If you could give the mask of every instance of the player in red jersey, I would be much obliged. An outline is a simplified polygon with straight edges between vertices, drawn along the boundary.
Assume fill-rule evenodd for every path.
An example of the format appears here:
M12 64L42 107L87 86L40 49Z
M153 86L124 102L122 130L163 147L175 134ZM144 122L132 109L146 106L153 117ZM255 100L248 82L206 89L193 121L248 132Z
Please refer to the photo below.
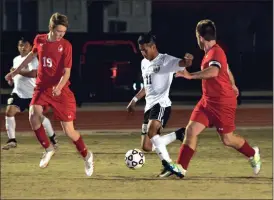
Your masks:
M165 162L163 164L166 169L170 171L169 175L174 174L181 178L185 176L186 174L189 163L195 151L197 145L198 135L207 127L215 126L224 145L234 148L248 158L255 174L259 173L261 166L260 156L258 147L251 147L246 140L242 137L233 133L235 129L235 116L237 104L236 98L238 91L231 73L228 67L226 55L222 48L216 43L216 28L214 23L210 20L202 20L197 24L196 31L196 35L199 47L206 52L201 64L201 71L190 73L186 70L177 73L176 77L183 77L187 79L202 79L202 88L203 94L201 99L196 106L193 111L186 129L184 142L181 147L177 163L178 164Z
M49 34L38 34L34 40L34 45L32 50L18 68L5 76L6 80L9 81L13 77L19 73L21 69L25 67L37 54L39 58L39 64L37 76L36 85L31 103L29 118L30 123L40 143L46 150L40 162L40 168L46 168L55 151L53 147L50 143L45 133L45 131L41 122L41 118L44 107L51 106L53 110L56 119L60 120L64 132L72 139L78 150L84 159L85 163L85 171L87 176L91 176L93 172L93 155L91 151L88 151L79 133L74 128L73 122L76 117L76 103L74 95L68 87L70 83L69 80L72 64L72 46L70 42L63 38L67 30L68 24L68 20L66 16L59 13L55 13L50 17L49 28Z

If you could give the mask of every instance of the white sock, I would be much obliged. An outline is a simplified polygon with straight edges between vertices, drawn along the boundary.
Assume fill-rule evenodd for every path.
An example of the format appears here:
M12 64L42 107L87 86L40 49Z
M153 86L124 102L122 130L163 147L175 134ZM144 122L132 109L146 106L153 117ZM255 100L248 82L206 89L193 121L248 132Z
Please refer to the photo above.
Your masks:
M46 132L49 138L50 137L54 135L54 131L51 124L50 120L44 116L43 118L42 125L43 125Z
M165 135L160 136L164 145L166 146L175 141L176 140L176 136L175 132L170 133ZM152 146L152 151L156 150L155 149L155 147L153 144Z
M15 117L8 117L6 116L5 118L6 122L5 124L7 132L7 134L9 138L10 139L15 138L15 130L16 126Z
M161 160L167 160L165 161L170 162L172 161L166 148L166 144L165 146L162 139L158 134L154 136L150 139L152 143L155 147L155 150L157 154Z

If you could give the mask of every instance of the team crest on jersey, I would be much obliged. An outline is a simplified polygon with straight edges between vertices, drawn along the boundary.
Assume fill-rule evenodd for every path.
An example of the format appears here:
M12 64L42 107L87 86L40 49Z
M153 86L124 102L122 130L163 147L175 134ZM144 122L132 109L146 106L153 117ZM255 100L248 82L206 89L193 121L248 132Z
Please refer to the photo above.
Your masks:
M63 50L63 46L61 45L59 45L58 50L58 52L62 52Z
M153 71L154 73L158 73L160 70L160 66L158 65L154 65L153 67Z

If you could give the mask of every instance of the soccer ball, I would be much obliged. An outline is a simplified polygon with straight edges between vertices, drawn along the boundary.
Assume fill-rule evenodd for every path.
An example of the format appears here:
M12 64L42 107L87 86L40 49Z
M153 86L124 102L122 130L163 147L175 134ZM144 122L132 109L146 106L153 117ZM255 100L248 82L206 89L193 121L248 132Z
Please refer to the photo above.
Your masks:
M125 155L125 163L128 168L133 169L138 169L142 167L145 163L145 157L143 152L138 149L131 149L133 150L129 150Z

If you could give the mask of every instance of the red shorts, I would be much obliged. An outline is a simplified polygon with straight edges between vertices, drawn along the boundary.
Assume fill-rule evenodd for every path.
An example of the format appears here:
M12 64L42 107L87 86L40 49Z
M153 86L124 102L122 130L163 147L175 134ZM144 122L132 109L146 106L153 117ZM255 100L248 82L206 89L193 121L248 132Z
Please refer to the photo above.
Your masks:
M58 96L53 96L52 93L52 88L44 89L46 90L39 89L35 89L34 92L32 100L30 104L31 105L40 105L44 108L52 107L55 119L66 122L72 121L76 119L76 103L74 95L68 87L62 89L61 94Z
M193 111L190 118L191 121L199 122L207 127L211 127L215 126L217 130L218 133L226 134L227 133L233 132L235 129L235 124L236 106L229 106L221 104L211 103L206 102L205 100L201 99L196 106Z

